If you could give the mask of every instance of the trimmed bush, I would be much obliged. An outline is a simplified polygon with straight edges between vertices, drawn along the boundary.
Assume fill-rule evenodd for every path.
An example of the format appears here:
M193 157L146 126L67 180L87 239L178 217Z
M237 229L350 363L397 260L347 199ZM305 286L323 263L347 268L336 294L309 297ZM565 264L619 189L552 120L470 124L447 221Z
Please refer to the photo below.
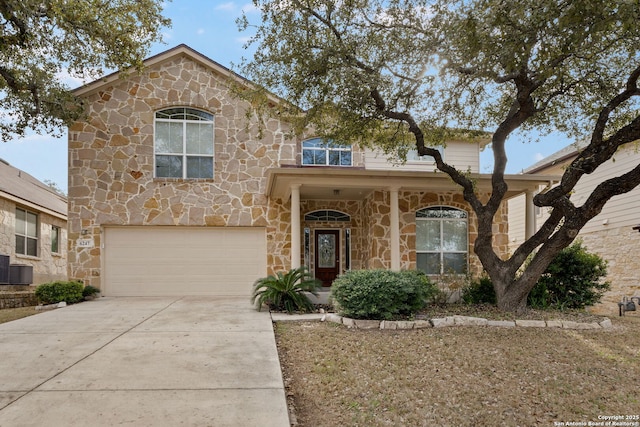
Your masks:
M359 270L352 270L338 277L332 284L331 292L337 310L341 315L356 319L365 319L388 320L403 316L411 316L423 309L431 297L437 293L438 289L434 284L430 282L425 274L419 271Z
M582 242L578 241L562 250L554 259L540 278L528 297L528 304L535 308L579 309L598 303L606 291L610 289L610 283L603 280L607 273L607 262L596 254L590 253L582 246Z
M279 272L274 276L272 275L258 280L253 284L254 289L251 299L251 303L256 305L259 312L263 304L267 304L272 310L285 310L290 313L296 311L300 311L305 312L310 311L314 308L306 293L307 292L317 296L317 290L321 284L319 280L312 278L304 266L295 269L291 269L286 273Z
M94 296L100 292L101 291L97 288L90 285L88 285L83 288L83 297L90 297Z
M497 300L495 290L491 280L488 276L484 275L479 278L472 280L467 286L463 288L462 297L463 302L467 304L496 304Z
M81 282L65 281L55 281L57 282L48 283L39 285L36 289L35 294L39 301L44 304L51 304L58 303L63 301L69 304L77 303L83 300L83 290L84 286Z

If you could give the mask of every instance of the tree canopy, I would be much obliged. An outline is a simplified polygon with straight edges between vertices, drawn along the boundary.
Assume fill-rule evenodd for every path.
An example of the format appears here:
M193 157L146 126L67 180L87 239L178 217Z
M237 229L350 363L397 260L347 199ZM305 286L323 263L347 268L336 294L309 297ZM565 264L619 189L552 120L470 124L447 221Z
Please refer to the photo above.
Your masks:
M406 145L415 145L420 154L434 156L438 170L447 173L461 188L465 198L478 217L478 234L474 250L495 284L499 307L512 310L523 308L528 292L557 252L570 244L587 221L595 216L612 196L630 191L640 183L640 166L620 177L601 183L580 207L571 202L571 193L582 174L590 173L614 155L618 148L640 138L639 96L640 58L640 7L638 1L616 0L542 0L535 2L509 0L253 0L262 13L262 20L252 41L258 53L243 69L247 76L307 111L299 117L301 127L311 124L324 136L342 141L380 147L391 153ZM559 186L535 196L535 205L552 208L552 214L541 228L506 260L494 250L492 224L507 191L505 169L508 160L505 145L508 137L516 130L560 131L575 138L585 138L590 142L564 174ZM434 147L450 138L452 129L473 129L490 132L494 159L491 196L484 202L468 175L448 164ZM518 271L535 249L537 253L521 275ZM252 24L245 18L240 25Z
M152 43L161 39L161 28L169 25L170 21L162 16L161 2L157 0L5 0L0 3L0 126L3 142L15 136L23 136L27 129L59 135L62 126L67 125L80 116L82 111L79 101L72 96L61 80L67 73L74 77L96 78L104 74L105 69L124 70L132 67L140 67Z

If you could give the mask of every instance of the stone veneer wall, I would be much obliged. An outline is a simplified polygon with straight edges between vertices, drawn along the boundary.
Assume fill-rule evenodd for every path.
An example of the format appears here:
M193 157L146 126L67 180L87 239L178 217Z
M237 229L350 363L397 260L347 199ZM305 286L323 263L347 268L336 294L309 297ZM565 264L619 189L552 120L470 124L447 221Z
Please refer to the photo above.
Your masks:
M67 227L66 221L50 215L27 208L26 209L38 214L38 222L39 226L38 235L38 257L19 255L15 253L15 217L16 203L5 199L0 199L0 254L9 255L11 264L18 264L29 265L33 267L33 285L36 285L53 281L67 279L67 253L66 249ZM61 234L59 238L59 253L51 253L51 232L54 225L60 228Z
M275 269L287 259L286 246L278 236L285 234L288 222L287 210L282 203L266 200L266 169L296 162L296 141L286 139L287 125L275 119L265 120L262 137L258 138L258 125L254 119L248 124L246 116L247 104L231 96L225 78L189 59L179 57L148 69L141 75L134 74L86 98L88 120L76 123L69 129L69 277L99 287L101 272L100 231L106 225L267 226L269 262ZM154 179L154 111L173 106L180 106L197 108L214 113L214 178L206 180ZM94 248L77 248L78 238L93 238Z
M417 210L432 206L449 206L465 210L469 215L468 223L469 237L469 271L473 274L479 274L482 270L482 266L473 251L473 245L477 236L477 221L475 215L466 202L461 194L452 192L440 193L417 192L401 191L399 195L400 227L400 253L402 269L416 269L416 246L415 235L416 231L415 214ZM375 191L364 201L365 225L365 247L370 250L366 257L368 261L366 268L390 268L390 219L389 192ZM496 217L496 223L494 227L494 246L499 254L506 254L508 243L508 228L506 203Z
M640 233L629 227L620 227L579 235L588 251L599 255L608 262L608 274L606 280L611 281L611 290L604 295L602 302L594 307L594 312L611 315L618 315L618 302L625 296L640 296L640 277L637 258L640 251Z

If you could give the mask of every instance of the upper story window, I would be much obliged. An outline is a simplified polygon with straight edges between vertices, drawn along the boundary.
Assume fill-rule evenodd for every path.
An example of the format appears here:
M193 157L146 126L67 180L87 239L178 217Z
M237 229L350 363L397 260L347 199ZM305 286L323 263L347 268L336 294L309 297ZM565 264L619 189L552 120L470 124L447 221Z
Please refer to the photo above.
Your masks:
M190 108L179 108L166 109L156 112L155 117L154 149L155 153L155 177L168 178L183 178L187 179L206 178L213 178L214 154L214 128L213 124L214 116L206 112Z
M18 254L27 255L36 257L38 254L38 216L34 213L20 208L16 208L16 221L15 230L16 252Z
M324 140L320 138L314 138L302 142L302 165L318 165L341 166L352 166L352 149L351 145L340 144L332 141Z
M468 213L462 210L444 206L436 206L422 209L416 212L416 260L417 268L428 274L465 274L467 270L468 236Z
M407 151L406 160L409 162L435 162L434 157L427 155L422 156L418 155L417 149L411 149ZM431 148L437 149L444 160L444 146L436 146Z

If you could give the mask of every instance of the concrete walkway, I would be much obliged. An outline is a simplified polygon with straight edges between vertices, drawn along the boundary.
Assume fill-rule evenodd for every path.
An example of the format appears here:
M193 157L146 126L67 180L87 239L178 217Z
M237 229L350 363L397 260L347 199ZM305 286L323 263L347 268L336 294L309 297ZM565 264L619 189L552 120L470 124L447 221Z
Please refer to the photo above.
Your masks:
M285 394L269 312L256 312L246 299L227 299L204 297L177 298L104 298L51 311L0 325L0 426L110 426L123 424L135 426L289 426Z

